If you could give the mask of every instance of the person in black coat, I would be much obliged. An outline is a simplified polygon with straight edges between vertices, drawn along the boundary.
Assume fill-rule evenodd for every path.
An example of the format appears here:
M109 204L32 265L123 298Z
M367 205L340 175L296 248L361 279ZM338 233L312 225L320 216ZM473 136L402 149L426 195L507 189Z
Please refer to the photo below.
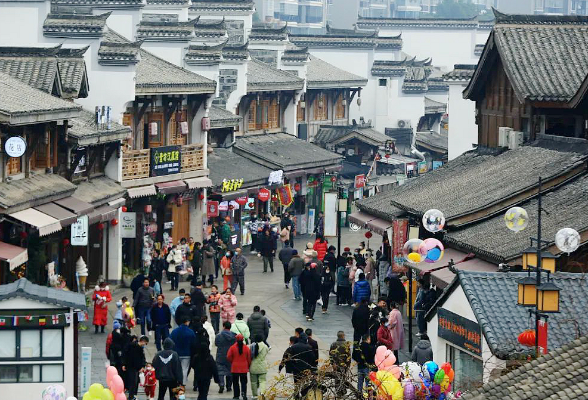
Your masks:
M169 335L169 330L171 326L171 313L170 309L168 305L164 303L164 298L163 294L157 295L157 302L150 310L150 315L152 323L152 328L155 332L155 342L157 350L161 351L161 347L162 343Z
M149 342L149 338L146 336L141 336L138 340L134 336L129 345L124 352L123 370L125 371L126 379L125 386L128 390L130 400L135 398L138 390L139 378L139 372L142 371L146 364L146 361L144 352L144 348Z
M321 295L321 277L317 269L317 263L311 263L310 268L307 272L303 278L303 293L306 304L306 315L308 321L313 321L316 308L316 304L319 299Z
M352 317L352 325L354 329L354 336L353 341L356 346L364 335L369 333L369 327L370 311L368 307L368 303L366 298L362 298L360 304L353 310Z
M406 303L406 298L407 294L405 288L397 274L394 274L390 277L385 278L384 282L388 285L388 295L387 302L389 307L393 303L398 305L402 305Z
M323 314L327 313L329 304L329 296L335 285L335 274L333 269L330 264L325 264L321 276L321 296L323 304L322 309Z
M143 283L146 278L146 277L142 271L138 273L138 275L134 277L132 281L131 280L130 288L132 291L133 295L133 299L134 299L137 292L140 287L143 286Z
M309 327L304 331L307 336L308 343L311 347L313 350L313 355L314 367L315 371L318 366L319 354L319 349L318 342L312 338L312 331Z
M286 362L286 370L291 372L294 376L294 382L296 383L303 378L304 375L307 371L312 372L314 367L314 353L312 347L308 344L308 340L306 334L302 333L294 344L287 350L288 354L288 358Z
M190 292L191 298L191 303L196 307L196 313L198 321L200 321L201 317L206 314L205 310L206 302L206 298L202 290L202 281L197 281L194 289Z
M199 320L199 317L197 309L191 302L191 295L187 293L184 296L183 303L178 306L175 313L175 321L178 326L182 325L183 321L189 320L191 322L197 319Z
M159 249L154 249L151 264L149 272L149 277L150 281L156 280L161 284L163 276L163 271L168 269L167 267L165 259L161 257L161 253Z
M274 271L273 261L277 247L277 238L274 236L269 228L265 228L261 237L261 242L260 246L261 250L261 255L263 258L263 262L264 268L263 272L266 273L269 265L271 272L275 272Z
M209 344L200 342L192 357L190 366L194 373L194 390L199 392L198 400L206 400L209 390L211 381L214 377L214 382L218 384L219 382L218 368L214 359L210 352Z
M380 327L380 320L388 318L389 312L386 300L386 297L380 297L376 306L370 312L369 327L369 331L371 339L371 343L377 343L377 332Z
M365 334L362 338L360 345L354 345L353 356L353 360L357 362L358 372L358 389L360 392L363 390L364 382L366 382L370 371L377 371L377 367L375 365L376 346L372 343L370 335Z

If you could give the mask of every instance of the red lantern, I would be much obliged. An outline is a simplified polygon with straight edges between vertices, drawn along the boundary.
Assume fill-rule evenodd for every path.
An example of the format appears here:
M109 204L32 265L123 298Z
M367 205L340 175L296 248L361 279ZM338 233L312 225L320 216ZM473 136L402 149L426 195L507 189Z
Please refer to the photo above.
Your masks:
M297 182L294 186L295 191L299 192L301 188L301 185L298 183Z
M122 212L127 212L127 207L126 206L122 206L121 209Z
M70 244L70 240L66 238L62 240L64 241L62 242L64 247L68 246Z
M145 213L151 213L152 211L152 205L145 205L144 209Z
M117 224L119 223L118 219L114 218L110 221L112 227L113 226L119 225Z
M335 183L337 179L336 176L332 176L331 178L331 182Z
M205 197L203 193L200 193L198 197L200 201L204 200Z
M388 158L386 159L390 158L390 154L385 154L385 158Z
M269 200L271 194L269 190L264 188L262 188L261 190L260 188L258 195L258 199L263 202L265 202Z
M243 196L236 199L235 202L241 206L243 206L248 203L248 198L245 196Z
M101 231L103 230L105 226L104 225L103 223L99 223L97 226L98 230Z
M536 335L535 330L529 329L524 331L518 336L518 341L521 345L529 347L534 347L536 342Z
M372 237L372 233L371 231L367 231L364 235L367 239L370 239Z
M26 231L21 231L20 234L20 238L24 240L25 239L29 236L28 235Z

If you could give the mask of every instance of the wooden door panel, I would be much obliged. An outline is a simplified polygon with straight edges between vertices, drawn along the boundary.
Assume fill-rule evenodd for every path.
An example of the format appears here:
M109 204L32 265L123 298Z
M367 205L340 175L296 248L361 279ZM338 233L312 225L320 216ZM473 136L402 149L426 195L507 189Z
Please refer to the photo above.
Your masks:
M172 237L175 244L182 238L189 238L189 201L185 200L182 205L183 206L178 206L174 204L169 205L172 207L172 220L174 224L172 228Z

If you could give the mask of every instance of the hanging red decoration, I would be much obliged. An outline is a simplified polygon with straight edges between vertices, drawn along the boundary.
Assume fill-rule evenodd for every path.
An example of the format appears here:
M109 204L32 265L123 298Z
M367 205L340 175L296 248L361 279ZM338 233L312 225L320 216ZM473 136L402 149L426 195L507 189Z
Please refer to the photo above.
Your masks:
M179 196L178 196L176 200L176 204L179 208L180 207L183 205L183 197Z
M299 192L301 188L301 185L298 183L297 182L294 186L295 191Z
M203 193L200 193L198 197L200 201L204 200L205 197Z
M103 223L99 223L97 226L98 230L101 231L103 230L105 226L104 225Z
M26 231L21 231L20 233L20 237L21 239L25 239L29 236L28 235Z
M152 205L148 205L150 204L146 205L145 205L144 209L145 213L151 213L152 211Z
M248 203L248 198L245 196L241 196L234 201L241 206L243 206Z
M62 240L64 241L62 242L64 247L68 246L70 244L70 240L66 238Z
M534 347L536 343L536 335L535 330L531 329L530 329L523 331L518 337L518 341L521 345L529 347Z
M265 202L269 200L271 193L268 189L267 189L264 188L260 189L257 196L260 201Z
M390 154L386 153L388 154L385 154L385 158L388 158L386 159L390 158Z
M110 221L111 226L115 226L118 225L119 222L118 219L114 218Z
M367 239L369 239L373 236L371 231L367 231L364 235Z
M121 209L122 212L127 212L127 207L126 206L122 206Z
M337 179L336 176L332 176L331 178L331 182L334 182L332 183L336 182Z

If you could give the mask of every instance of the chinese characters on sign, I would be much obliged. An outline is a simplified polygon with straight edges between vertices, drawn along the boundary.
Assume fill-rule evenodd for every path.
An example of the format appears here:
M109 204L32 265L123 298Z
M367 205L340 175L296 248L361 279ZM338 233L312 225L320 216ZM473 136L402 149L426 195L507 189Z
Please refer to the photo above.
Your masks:
M7 139L5 143L5 150L6 154L10 157L21 157L24 153L26 149L26 141L22 137L18 136L14 136Z
M241 188L243 184L243 180L242 178L240 179L233 179L228 180L223 178L221 192L225 193L237 190Z
M136 212L121 212L121 216L120 220L121 224L121 238L136 238Z
M219 202L217 201L210 201L210 199L207 203L207 216L208 218L217 217L219 216Z
M438 317L438 336L457 346L466 350L476 355L481 355L481 330L479 324L475 322L460 316L443 308L439 308L437 313Z
M360 174L362 175L356 175L355 178L355 188L357 189L365 187L365 181L366 179L365 174Z
M293 202L293 198L290 184L287 184L277 189L278 194L281 205L287 207Z
M163 147L151 148L151 176L158 176L179 173L181 169L181 155L180 146L167 146Z
M278 170L276 171L272 171L269 176L268 180L268 184L270 185L277 184L282 184L283 182L283 172L282 170Z
M71 225L71 237L70 241L72 246L86 246L88 243L88 215L79 217L78 217L77 221Z

